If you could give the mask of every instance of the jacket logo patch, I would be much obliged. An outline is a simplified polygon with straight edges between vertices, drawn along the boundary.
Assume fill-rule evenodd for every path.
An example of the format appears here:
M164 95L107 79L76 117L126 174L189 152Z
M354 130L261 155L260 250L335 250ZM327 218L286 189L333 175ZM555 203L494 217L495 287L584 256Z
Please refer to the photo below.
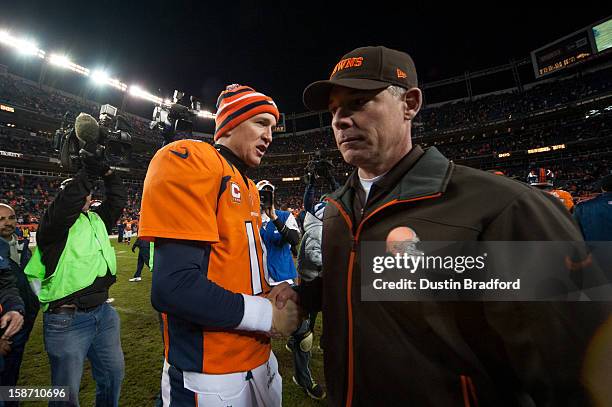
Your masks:
M401 226L393 229L388 233L386 240L386 251L393 255L399 254L402 255L405 253L410 256L422 256L424 253L417 248L417 244L421 241L414 230L405 226Z
M240 188L238 184L234 182L230 182L230 189L233 202L238 203L242 202L241 201L241 195Z

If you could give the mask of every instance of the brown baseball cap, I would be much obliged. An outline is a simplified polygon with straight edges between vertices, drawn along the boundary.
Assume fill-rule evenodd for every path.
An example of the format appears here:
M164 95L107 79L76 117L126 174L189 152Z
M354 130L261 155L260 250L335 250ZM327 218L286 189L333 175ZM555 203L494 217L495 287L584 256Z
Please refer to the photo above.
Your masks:
M317 81L307 86L303 94L303 102L307 108L314 111L328 109L330 91L335 86L341 86L354 89L367 90L383 89L389 86L394 85L409 89L418 86L417 75L414 63L411 57L406 53L381 46L370 46L358 48L344 55L334 68L328 80Z

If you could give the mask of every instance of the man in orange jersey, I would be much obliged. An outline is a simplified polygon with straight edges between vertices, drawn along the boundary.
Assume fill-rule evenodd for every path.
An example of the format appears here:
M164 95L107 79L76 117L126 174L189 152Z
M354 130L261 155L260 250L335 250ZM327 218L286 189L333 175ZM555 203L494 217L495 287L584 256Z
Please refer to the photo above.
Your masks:
M217 103L215 146L193 140L181 140L168 144L157 152L150 163L144 185L139 236L155 241L154 257L155 261L151 297L152 305L162 313L165 357L162 379L163 406L281 406L282 383L275 356L271 351L270 336L277 334L288 335L296 329L299 321L298 307L293 302L281 310L274 306L274 301L265 297L269 290L265 254L259 232L261 226L259 194L254 182L244 175L247 168L258 166L272 140L272 128L280 115L272 99L246 86L232 85L220 94Z

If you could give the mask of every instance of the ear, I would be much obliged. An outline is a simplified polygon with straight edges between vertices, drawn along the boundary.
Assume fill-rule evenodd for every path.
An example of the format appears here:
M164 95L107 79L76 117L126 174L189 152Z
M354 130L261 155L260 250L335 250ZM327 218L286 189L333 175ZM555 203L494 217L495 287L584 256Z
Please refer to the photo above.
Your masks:
M422 105L422 93L420 89L415 87L410 89L405 93L404 98L405 105L404 116L406 120L413 120L419 111Z
M218 144L222 145L226 145L227 141L229 140L229 136L231 136L232 130L229 130L227 131L219 137L215 143Z

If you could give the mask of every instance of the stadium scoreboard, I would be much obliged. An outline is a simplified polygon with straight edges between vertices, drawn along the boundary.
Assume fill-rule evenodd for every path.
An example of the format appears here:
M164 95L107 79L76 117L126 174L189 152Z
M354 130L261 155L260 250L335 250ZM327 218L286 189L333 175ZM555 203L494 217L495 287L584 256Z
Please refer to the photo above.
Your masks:
M536 78L540 78L547 75L573 65L583 60L585 60L612 47L612 17L609 17L595 24L582 29L531 52L531 57Z
M276 125L272 127L272 132L275 133L285 133L286 131L285 113L280 113L279 119Z

